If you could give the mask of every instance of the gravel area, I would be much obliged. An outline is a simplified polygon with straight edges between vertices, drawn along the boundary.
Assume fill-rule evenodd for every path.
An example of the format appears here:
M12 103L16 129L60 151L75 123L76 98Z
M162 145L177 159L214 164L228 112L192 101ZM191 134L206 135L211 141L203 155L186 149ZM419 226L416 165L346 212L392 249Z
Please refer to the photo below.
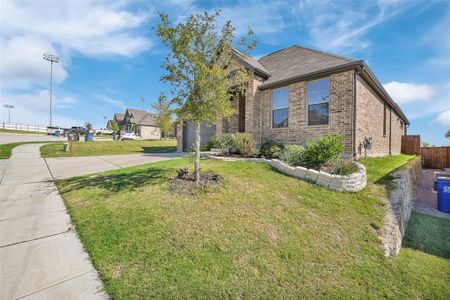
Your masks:
M450 214L442 212L437 209L437 192L433 190L434 188L434 173L442 170L430 169L422 169L421 178L419 188L417 194L417 198L414 203L414 210L423 213L443 218L450 219Z

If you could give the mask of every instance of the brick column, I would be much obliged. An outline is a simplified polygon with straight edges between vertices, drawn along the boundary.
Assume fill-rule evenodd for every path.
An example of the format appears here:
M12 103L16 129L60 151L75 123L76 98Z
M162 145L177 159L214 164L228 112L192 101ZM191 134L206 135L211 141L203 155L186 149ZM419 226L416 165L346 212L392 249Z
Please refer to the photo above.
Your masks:
M254 107L255 85L255 81L254 74L252 71L249 75L249 80L245 93L245 132L248 132L253 133L254 131Z

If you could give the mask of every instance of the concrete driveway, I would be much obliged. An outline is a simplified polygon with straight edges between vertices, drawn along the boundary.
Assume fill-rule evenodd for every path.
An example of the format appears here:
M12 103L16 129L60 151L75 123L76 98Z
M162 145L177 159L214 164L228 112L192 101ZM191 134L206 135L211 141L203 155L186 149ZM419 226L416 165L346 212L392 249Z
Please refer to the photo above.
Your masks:
M45 159L46 162L54 179L59 179L85 175L100 172L112 170L151 163L181 157L183 153L160 153L156 154L138 154L120 155L98 156L74 157L50 158Z
M25 134L5 133L0 133L0 144L4 144L20 142L26 142L47 141L53 141L55 142L67 140L65 138L61 137L58 138L54 136L34 134Z

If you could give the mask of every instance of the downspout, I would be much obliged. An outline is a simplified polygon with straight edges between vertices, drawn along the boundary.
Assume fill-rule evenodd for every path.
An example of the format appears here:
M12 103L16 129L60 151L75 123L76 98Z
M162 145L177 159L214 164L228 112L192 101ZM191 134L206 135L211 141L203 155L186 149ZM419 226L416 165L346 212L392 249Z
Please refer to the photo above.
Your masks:
M356 157L357 155L356 135L357 125L356 119L357 117L357 84L358 74L364 69L360 67L355 69L354 73L353 88L353 127L352 132L353 138L352 136L353 152L353 157Z
M391 149L391 145L392 137L391 138L392 130L392 107L389 107L390 114L389 117L390 122L389 123L390 127L389 128L389 155L392 155Z

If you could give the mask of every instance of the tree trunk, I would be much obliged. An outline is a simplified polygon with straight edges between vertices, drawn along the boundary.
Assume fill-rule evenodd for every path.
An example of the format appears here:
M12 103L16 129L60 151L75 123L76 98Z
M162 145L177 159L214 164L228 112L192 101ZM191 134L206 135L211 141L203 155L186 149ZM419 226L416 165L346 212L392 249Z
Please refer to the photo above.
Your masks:
M201 139L200 134L200 121L197 120L196 123L196 129L195 133L196 137L195 146L195 153L196 151L194 167L195 175L195 182L198 183L200 182L200 143Z

